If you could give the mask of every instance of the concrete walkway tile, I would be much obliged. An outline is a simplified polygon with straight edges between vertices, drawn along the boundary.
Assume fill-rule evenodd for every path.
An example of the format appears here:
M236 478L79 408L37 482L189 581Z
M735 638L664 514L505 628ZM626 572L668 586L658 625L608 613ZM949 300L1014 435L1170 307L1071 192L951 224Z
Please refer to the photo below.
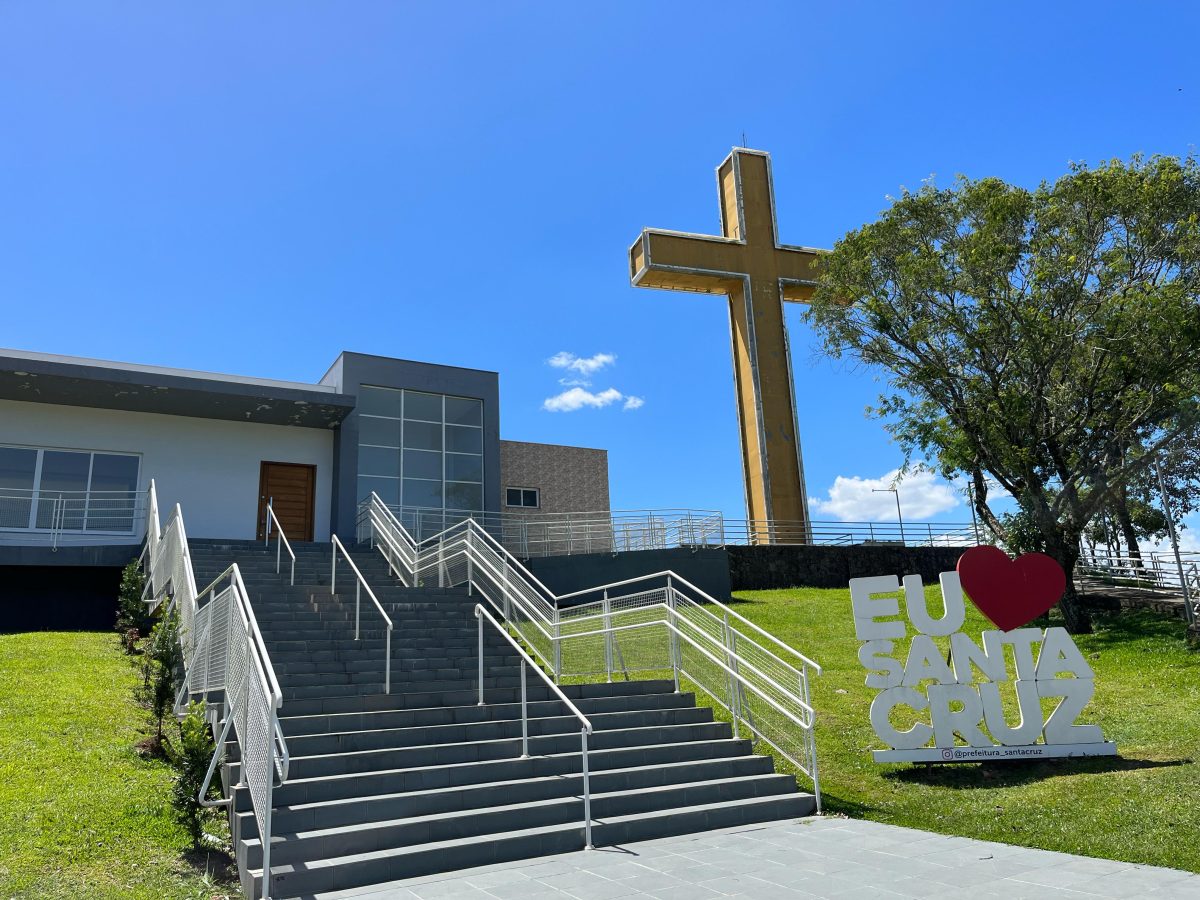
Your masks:
M1099 877L1076 883L1076 889L1089 892L1103 898L1125 898L1157 896L1166 888L1184 889L1193 891L1192 897L1200 898L1200 876L1149 867L1140 867L1135 869Z
M535 880L528 880L520 883L516 882L492 886L484 890L487 895L498 900L526 900L526 898L559 898L567 896L554 888Z
M649 895L657 900L717 900L722 896L714 891L695 884L686 884L676 887L662 888L649 891Z
M454 882L439 882L423 885L411 890L422 900L445 900L449 898L456 900L491 900L492 895L463 881Z
M646 895L623 882L611 881L599 878L592 878L589 882L571 887L563 891L563 896L572 898L572 900L624 900L624 898L644 898Z
M494 886L517 883L527 883L531 881L528 875L519 869L505 868L493 871L477 872L469 876L466 880L472 886L486 890Z

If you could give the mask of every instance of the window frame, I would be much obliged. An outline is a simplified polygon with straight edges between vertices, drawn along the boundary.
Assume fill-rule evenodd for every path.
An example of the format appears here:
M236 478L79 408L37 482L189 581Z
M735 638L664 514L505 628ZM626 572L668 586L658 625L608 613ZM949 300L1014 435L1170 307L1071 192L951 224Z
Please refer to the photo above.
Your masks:
M540 498L540 488L513 486L505 486L505 504L506 508L519 509L541 509ZM509 502L511 491L515 491L520 492L521 503L517 504L513 504ZM531 505L524 502L528 493L533 493L535 503Z

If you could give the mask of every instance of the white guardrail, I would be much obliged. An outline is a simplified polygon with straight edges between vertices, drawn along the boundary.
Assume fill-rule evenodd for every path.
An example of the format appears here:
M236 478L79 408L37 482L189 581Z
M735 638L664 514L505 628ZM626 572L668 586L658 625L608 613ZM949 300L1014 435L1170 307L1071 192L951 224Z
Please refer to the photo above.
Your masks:
M557 683L566 678L629 677L631 673L671 672L678 691L681 677L729 713L736 737L745 730L753 741L764 741L810 779L819 810L820 790L814 733L815 713L811 704L810 678L821 671L819 665L675 573L662 572L557 597L480 524L469 518L423 541L414 542L398 519L374 494L360 506L359 539L370 540L390 561L397 548L415 548L412 584L467 585L488 601Z
M696 509L664 509L558 513L433 510L395 506L385 507L404 530L418 541L428 539L471 517L518 558L656 549L788 544L797 545L825 545L890 544L913 546L971 546L981 542L983 532L974 523L783 521L762 521L726 518L720 511Z
M64 544L99 543L98 538L113 544L125 542L136 544L147 522L147 491L70 491L0 488L0 543L49 546L54 549Z
M1176 596L1183 600L1187 620L1191 625L1200 620L1200 551L1181 551L1178 555L1156 551L1147 551L1139 557L1124 555L1105 555L1086 553L1080 556L1075 569L1076 580L1082 582L1085 590L1089 583L1144 590L1168 596Z
M231 798L211 802L205 799L231 729L236 733L240 756L240 784L248 790L263 847L263 898L269 894L272 794L276 777L281 784L288 777L289 753L279 722L282 694L238 567L235 563L201 591L196 587L181 509L176 505L165 527L159 528L156 488L152 480L148 493L149 518L143 559L147 570L149 599L156 605L169 596L171 608L178 609L185 678L176 701L176 712L181 714L189 697L197 696L221 702L222 726L215 753L199 793L201 803L212 806L230 805Z

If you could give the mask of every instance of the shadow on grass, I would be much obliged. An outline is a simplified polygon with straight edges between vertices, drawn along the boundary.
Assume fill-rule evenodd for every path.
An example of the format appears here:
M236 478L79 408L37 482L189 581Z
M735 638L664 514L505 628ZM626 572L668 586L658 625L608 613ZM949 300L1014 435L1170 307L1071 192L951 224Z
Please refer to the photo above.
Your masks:
M1096 774L1188 765L1194 764L1195 759L1150 760L1121 757L1093 757L1075 760L1039 761L1019 761L946 766L937 764L917 765L883 773L883 777L891 781L957 789L994 788L1017 786L1066 775Z
M1183 641L1186 633L1186 623L1182 619L1148 610L1127 610L1119 612L1093 612L1095 631L1087 640L1094 645L1111 646L1146 639L1163 639Z
M239 885L239 878L235 860L229 852L217 849L195 848L182 852L181 859L194 874L204 876L216 886L224 886Z

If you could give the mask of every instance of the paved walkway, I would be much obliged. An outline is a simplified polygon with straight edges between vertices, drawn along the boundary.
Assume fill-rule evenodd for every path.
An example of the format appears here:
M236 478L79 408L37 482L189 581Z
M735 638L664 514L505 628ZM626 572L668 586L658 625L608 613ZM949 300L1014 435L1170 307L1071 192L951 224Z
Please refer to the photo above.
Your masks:
M1085 900L1089 898L1154 898L1158 900L1200 899L1200 875L948 836L858 820L815 818L644 842L444 874L358 891L340 892L329 897L369 900L433 900L443 898L470 900L616 900L621 897L666 900L809 898L892 900L899 898L1003 898L1007 900Z

